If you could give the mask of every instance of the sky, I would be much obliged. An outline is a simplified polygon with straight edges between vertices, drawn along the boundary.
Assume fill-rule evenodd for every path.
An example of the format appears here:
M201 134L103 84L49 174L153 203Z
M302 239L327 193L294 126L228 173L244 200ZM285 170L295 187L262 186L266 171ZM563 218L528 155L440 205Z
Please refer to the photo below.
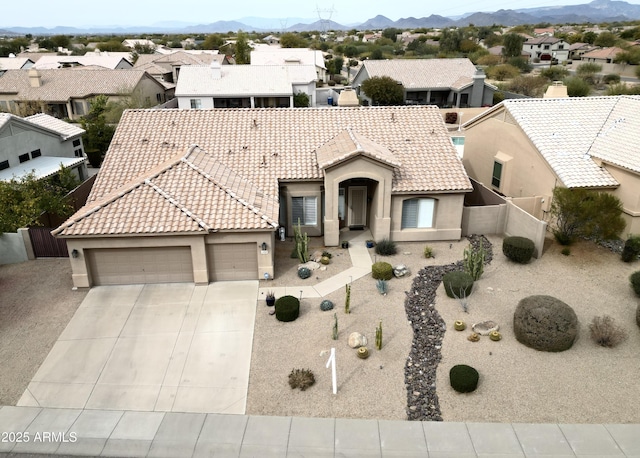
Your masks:
M72 26L79 27L129 25L146 26L169 21L177 21L197 24L210 23L220 20L236 20L246 17L282 18L293 17L315 19L329 19L344 25L361 23L379 14L394 20L404 17L425 17L434 14L450 17L478 11L492 12L501 9L516 9L560 5L587 4L590 0L451 0L442 1L341 0L332 4L329 0L314 2L303 0L243 0L239 1L201 0L158 0L148 1L124 0L94 1L80 0L29 0L27 9L20 1L3 0L0 12L0 27L39 27ZM640 4L640 0L626 0L632 4Z

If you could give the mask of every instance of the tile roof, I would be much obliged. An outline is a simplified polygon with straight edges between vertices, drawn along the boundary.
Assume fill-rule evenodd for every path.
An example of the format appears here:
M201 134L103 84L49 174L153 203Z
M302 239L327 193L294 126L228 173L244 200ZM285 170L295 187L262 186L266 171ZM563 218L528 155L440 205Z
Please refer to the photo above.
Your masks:
M176 90L176 96L216 95L229 96L248 94L253 95L279 95L286 96L293 95L293 89L292 84L299 83L307 84L317 79L315 67L310 65L296 65L292 66L280 65L266 66L250 65L221 65L217 70L222 77L215 77L215 70L208 66L188 66L181 68Z
M52 176L59 172L61 166L65 168L71 168L86 161L86 158L70 157L41 156L0 171L0 181L8 181L15 177L22 177L33 172L36 179L41 179Z
M118 70L99 70L95 69L87 70L74 68L64 69L37 70L41 77L41 87L31 87L29 79L29 72L21 70L8 70L0 79L0 93L9 94L16 94L20 98L26 100L39 100L51 102L67 101L73 98L85 98L97 94L115 95L133 91L138 84L145 75L144 71L132 69Z
M208 53L194 53L183 51L177 51L172 53L164 55L152 54L154 55L139 55L134 67L137 68L144 66L150 63L160 64L181 65L208 65L215 61L221 63L225 60L225 55Z
M30 59L25 57L0 57L0 70L18 69L22 69L28 62L34 62Z
M66 140L70 138L84 134L85 130L77 126L77 125L66 122L44 113L41 113L23 118L30 122L59 133L63 140Z
M318 67L325 68L324 56L322 52L318 50L312 50L305 48L275 48L267 46L265 47L258 47L250 53L250 57L251 65L278 65L296 63L303 65L313 65Z
M594 50L583 54L582 59L614 59L618 53L625 51L623 49L616 47L609 47L607 48L596 49Z
M460 78L472 79L476 72L476 68L470 60L465 58L456 58L454 59L405 59L383 60L370 60L364 61L363 67L370 77L377 77L388 76L402 83L405 89L438 88L451 88L456 84L460 84Z
M71 65L76 64L79 66L96 66L109 69L116 69L125 59L126 63L125 66L131 67L130 56L128 59L120 56L108 55L104 55L93 53L88 53L83 56L46 56L42 57L34 64L33 68L39 69L53 69L62 68L66 65Z
M524 44L527 45L532 45L543 44L547 43L550 44L554 44L560 42L561 40L552 36L540 36L542 37L530 38L532 39L527 39Z
M636 172L640 172L640 96L613 96L611 97L594 97L551 99L529 99L507 100L501 103L513 117L553 169L566 187L615 187L619 184L605 168L601 168L592 158L592 156ZM484 115L468 122L472 124ZM495 112L495 108L486 114Z
M147 209L149 205L157 205L161 212L168 207L157 203L166 200L157 190L152 199L141 191L148 179L206 222L213 229L262 229L277 224L279 181L321 181L324 175L321 167L342 154L366 154L394 167L392 193L463 192L471 190L471 184L457 155L437 106L403 106L398 107L190 110L129 110L124 113L86 205L69 221L74 221L94 207L112 208L115 202L122 214L115 212L103 220L104 210L97 211L96 218L82 218L60 233L67 235L81 235L105 233L157 233L170 228L178 232L206 230L190 217L178 225L174 211L156 217L163 227L147 224L143 230L141 217L129 228L126 218L132 214L131 207ZM208 169L189 155L189 161L213 177L216 185L208 184L202 173L195 174L188 171L181 158L191 145L199 145L199 160L206 162ZM233 177L232 184L222 181L224 176ZM249 202L239 212L239 201ZM207 211L206 202L216 207ZM230 191L223 194L221 190L225 185ZM130 196L134 189L140 198ZM238 196L235 202L229 197Z

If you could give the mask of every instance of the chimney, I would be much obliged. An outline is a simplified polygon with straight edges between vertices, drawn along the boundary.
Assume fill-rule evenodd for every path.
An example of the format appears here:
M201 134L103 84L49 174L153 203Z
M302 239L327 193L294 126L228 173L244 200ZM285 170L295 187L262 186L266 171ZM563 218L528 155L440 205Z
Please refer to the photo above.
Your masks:
M469 103L470 107L481 107L484 103L484 91L485 81L486 75L482 69L477 68L475 74L472 76L473 80L472 92Z
M218 61L213 61L210 66L212 73L214 79L221 79L221 65Z
M42 85L41 76L38 71L38 70L33 68L28 71L29 80L31 88L32 87L41 87Z

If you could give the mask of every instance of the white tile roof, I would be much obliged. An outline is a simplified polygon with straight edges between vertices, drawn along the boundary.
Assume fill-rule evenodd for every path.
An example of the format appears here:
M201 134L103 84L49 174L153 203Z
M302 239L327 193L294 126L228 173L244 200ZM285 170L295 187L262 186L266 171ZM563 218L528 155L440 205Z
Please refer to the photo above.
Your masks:
M405 59L383 60L365 60L362 67L370 77L377 77L388 76L402 83L405 89L422 89L452 88L471 83L472 79L476 72L476 68L470 60L465 58L457 58L453 59Z
M120 56L108 55L101 55L94 53L88 53L83 56L43 56L34 64L33 68L40 69L56 69L71 65L86 66L96 66L108 69L116 69L124 59L127 61L127 65L131 68L130 56L126 59Z
M464 192L471 190L471 184L457 155L438 109L433 106L404 106L398 107L190 110L129 110L124 113L86 205L59 232L66 235L185 232L230 229L263 230L277 225L279 180L320 181L325 177L321 166L347 155L364 154L395 167L391 191L395 193ZM193 154L183 157L192 145L198 145Z
M18 69L22 69L27 64L33 60L25 57L0 57L0 70Z
M53 175L59 172L61 166L68 168L73 167L86 161L84 157L80 158L76 157L65 157L41 156L0 171L0 181L8 181L15 177L20 178L34 171L35 179L42 179Z
M216 77L212 68L208 66L188 66L180 68L180 76L176 88L176 97L189 96L220 95L224 96L245 95L274 95L288 96L293 94L293 83L309 83L317 79L315 67L307 65L285 66L229 65L223 65L218 67L218 71L221 75L220 79Z
M640 96L614 96L612 97L594 97L551 99L521 99L504 101L503 105L527 135L566 187L616 187L618 183L605 168L598 167L592 156L636 172L640 172Z
M298 63L302 65L313 65L321 68L325 68L323 53L318 50L312 50L304 48L275 48L268 45L263 47L258 47L250 53L250 57L251 65L272 65L293 64Z
M23 118L30 122L54 131L60 134L64 141L72 137L81 135L85 133L85 130L74 124L66 122L44 113L41 113Z

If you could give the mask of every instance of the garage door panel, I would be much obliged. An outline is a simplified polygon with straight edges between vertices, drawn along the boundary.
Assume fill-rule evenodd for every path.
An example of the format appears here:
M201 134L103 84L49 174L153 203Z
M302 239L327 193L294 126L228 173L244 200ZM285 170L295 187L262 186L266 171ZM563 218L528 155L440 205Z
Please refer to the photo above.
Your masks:
M217 244L207 245L207 259L210 281L249 280L254 280L258 278L257 243L235 243L233 244Z
M193 268L190 247L155 247L151 248L127 248L86 250L92 280L94 285L132 284L183 282L193 282Z

